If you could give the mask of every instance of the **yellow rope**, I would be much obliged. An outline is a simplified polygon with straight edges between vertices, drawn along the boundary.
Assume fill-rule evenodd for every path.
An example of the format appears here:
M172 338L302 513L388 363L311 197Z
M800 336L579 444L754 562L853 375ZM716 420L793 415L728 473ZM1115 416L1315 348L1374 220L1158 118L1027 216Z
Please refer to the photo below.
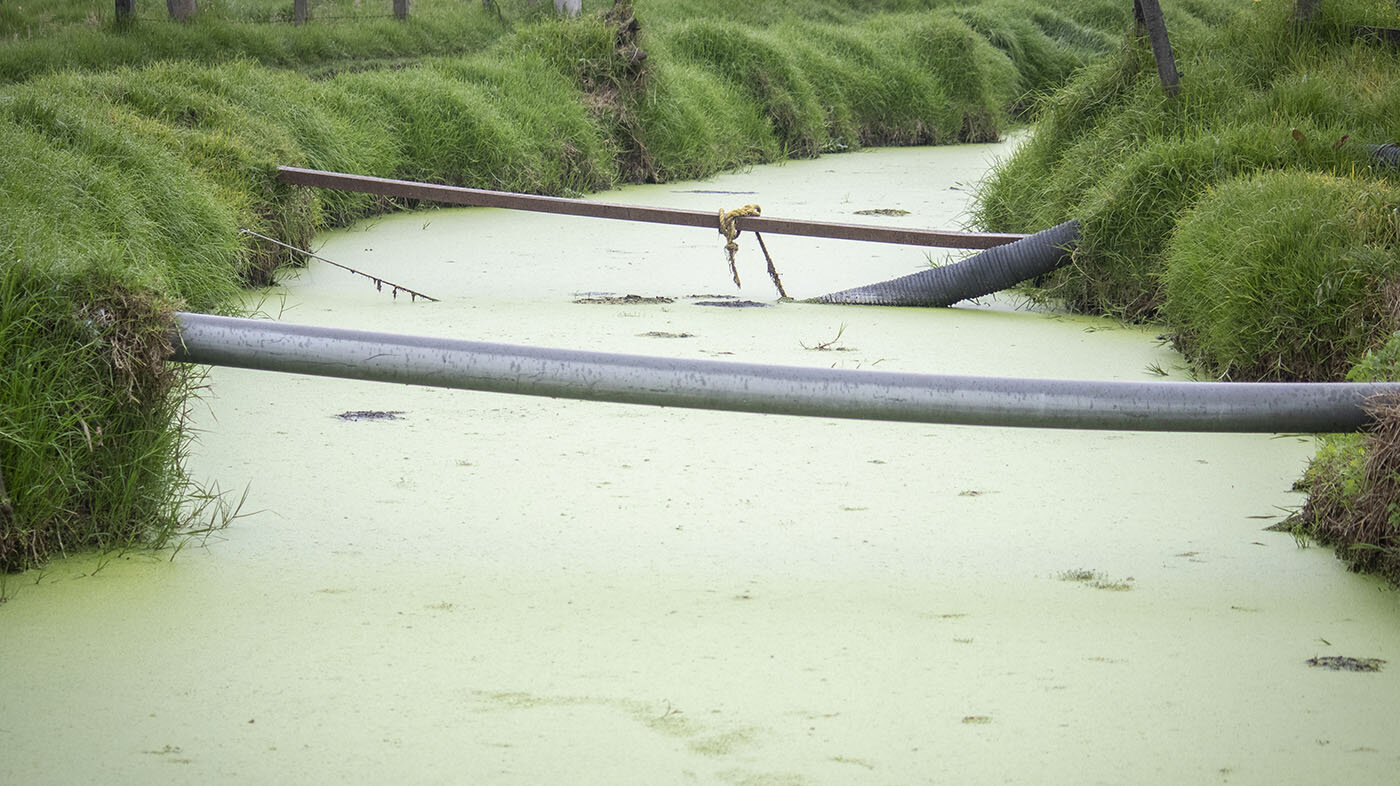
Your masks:
M741 286L740 280L736 266L735 255L739 247L736 241L739 231L737 227L737 219L743 217L758 216L762 213L759 205L750 204L727 212L721 208L719 212L719 231L726 239L725 249L727 253L730 268L733 279L737 287Z

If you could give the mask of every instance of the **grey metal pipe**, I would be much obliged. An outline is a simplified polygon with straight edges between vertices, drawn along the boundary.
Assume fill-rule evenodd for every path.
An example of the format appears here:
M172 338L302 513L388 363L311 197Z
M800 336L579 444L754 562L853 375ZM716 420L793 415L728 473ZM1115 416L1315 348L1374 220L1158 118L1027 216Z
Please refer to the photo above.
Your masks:
M1115 382L974 377L780 366L614 354L339 329L180 312L174 361L357 379L540 396L703 409L840 418L973 425L1150 431L1301 433L1355 431L1369 422L1361 406L1369 396L1400 393L1400 384Z

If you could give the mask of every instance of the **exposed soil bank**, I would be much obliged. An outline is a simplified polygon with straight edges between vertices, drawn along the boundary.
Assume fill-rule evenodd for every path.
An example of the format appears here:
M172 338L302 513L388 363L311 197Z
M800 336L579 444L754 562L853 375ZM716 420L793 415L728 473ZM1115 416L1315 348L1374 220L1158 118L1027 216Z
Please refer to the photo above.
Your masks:
M1054 432L825 421L538 400L216 369L193 471L231 486L249 483L248 518L180 558L118 558L92 577L93 559L55 562L35 587L10 580L14 598L0 609L0 781L21 783L338 781L807 784L978 783L1388 782L1400 756L1388 718L1400 695L1400 597L1285 535L1260 531L1302 500L1288 490L1314 446L1297 437ZM294 321L608 350L917 371L1145 380L1153 363L1177 375L1178 358L1146 331L1089 318L991 308L884 309L788 304L752 309L695 308L687 295L724 294L773 303L756 244L740 236L745 289L735 293L717 234L476 210L398 216L325 237L321 254L444 299L410 305L343 271L316 264L263 307ZM908 210L910 225L953 226L965 194L948 187L976 179L992 146L859 153L690 183L630 189L605 199L719 208L757 201L770 216L837 217L868 209ZM897 275L924 263L919 250L766 238L794 298ZM675 303L573 304L580 292L675 296ZM1380 672L1333 672L1305 662L1331 656L1390 661ZM341 412L396 411L396 419L340 419Z

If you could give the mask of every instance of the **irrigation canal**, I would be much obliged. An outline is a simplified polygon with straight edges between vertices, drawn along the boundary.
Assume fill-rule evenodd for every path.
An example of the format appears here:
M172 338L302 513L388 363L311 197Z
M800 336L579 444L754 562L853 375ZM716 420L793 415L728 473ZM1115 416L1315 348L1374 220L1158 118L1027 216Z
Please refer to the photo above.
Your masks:
M831 420L559 400L216 368L193 418L203 433L190 461L198 478L247 497L243 519L178 554L60 560L41 575L10 577L0 616L0 783L319 782L706 784L1389 782L1400 755L1389 717L1400 698L1400 595L1348 572L1327 552L1264 529L1302 499L1290 489L1315 447L1307 436L1094 432ZM738 259L745 287L736 291L717 234L476 208L389 216L319 238L321 255L441 299L413 302L320 261L261 298L262 311L289 322L584 350L825 368L1095 380L1186 379L1180 360L1150 330L1032 309L1005 298L940 310L774 303L762 256L745 233ZM704 211L760 203L765 214L916 227L954 227L989 159L1007 145L865 152L605 195L606 200ZM905 274L945 252L817 238L766 237L789 294L798 299ZM1328 671L1306 661L1331 656L1390 661L1377 672Z

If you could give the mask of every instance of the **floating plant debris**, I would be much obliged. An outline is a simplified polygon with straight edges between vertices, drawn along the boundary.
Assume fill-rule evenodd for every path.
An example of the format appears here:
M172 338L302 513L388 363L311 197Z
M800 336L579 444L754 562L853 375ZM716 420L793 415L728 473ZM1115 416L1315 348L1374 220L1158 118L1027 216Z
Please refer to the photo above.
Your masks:
M364 421L391 420L399 420L405 412L399 411L355 410L340 413L334 416L340 420L353 422Z
M1335 671L1370 672L1378 672L1387 661L1377 658L1358 658L1343 656L1324 656L1311 658L1306 661L1307 665L1316 668L1322 668Z
M661 296L647 297L634 294L629 294L624 296L602 295L578 298L572 302L579 304L628 305L645 304L666 304L674 302L674 298Z

